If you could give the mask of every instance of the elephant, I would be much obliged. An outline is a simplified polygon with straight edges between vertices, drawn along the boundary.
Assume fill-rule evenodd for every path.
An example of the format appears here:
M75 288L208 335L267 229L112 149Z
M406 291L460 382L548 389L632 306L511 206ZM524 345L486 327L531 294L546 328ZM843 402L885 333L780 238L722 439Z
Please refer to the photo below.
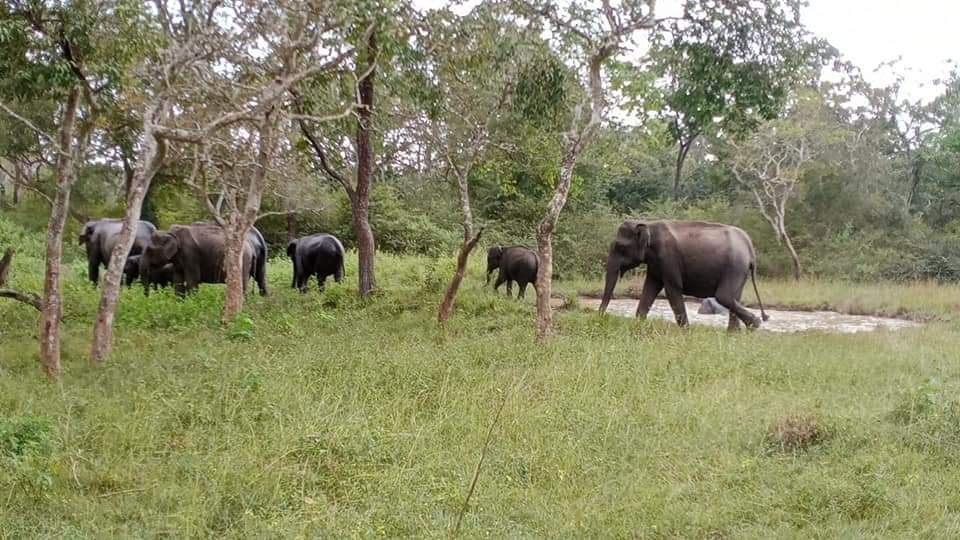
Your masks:
M743 321L750 328L758 328L762 322L739 302L747 277L751 278L764 322L769 319L764 309L756 284L756 255L749 235L740 228L723 224L695 221L669 221L647 222L628 220L621 224L609 249L605 283L600 309L601 313L605 312L618 280L625 272L645 263L647 272L636 314L640 318L645 318L659 292L664 288L678 324L682 326L688 325L684 294L703 298L714 297L720 305L729 310L728 330L736 330Z
M507 296L512 298L512 284L515 280L519 286L518 298L524 298L526 288L529 283L533 283L536 290L536 280L539 264L539 257L534 251L522 246L511 246L505 247L498 245L488 249L486 279L485 286L489 283L492 272L499 269L498 277L494 285L495 292L502 283L507 282Z
M714 315L724 315L729 313L729 310L723 306L713 297L710 297L703 299L697 313L699 314Z
M173 267L172 263L168 263L158 269L154 269L151 274L144 281L162 288L168 286L173 282ZM132 255L127 258L124 268L125 284L130 287L140 276L140 260L143 255Z
M255 249L254 256L250 269L250 277L253 277L258 286L261 296L266 296L268 293L266 285L266 262L268 258L268 248L264 238L260 232L255 226L252 226L248 232L248 242L251 242ZM196 221L191 225L197 225L220 226L216 222L208 221Z
M152 276L168 264L172 264L173 272L173 283L177 294L181 296L196 289L200 283L223 283L227 280L224 268L225 244L224 230L218 224L204 223L195 223L190 225L172 225L168 231L157 231L151 236L150 241L141 255L139 272L145 287L145 294L149 292L150 280L143 277ZM242 254L242 269L244 293L247 288L247 277L253 275L257 254L256 235L250 234L244 243Z
M302 293L306 293L310 277L316 275L321 291L327 277L332 275L337 283L342 281L344 274L344 267L345 251L343 245L335 236L324 233L319 233L291 241L287 247L287 253L293 264L293 273L292 288L299 288Z
M98 285L100 265L107 267L114 248L119 240L123 222L119 219L101 219L86 222L78 240L79 245L84 245L86 250L88 262L88 278L94 285ZM136 255L142 253L143 249L149 241L151 235L157 230L156 226L147 221L139 221L137 226L133 245L128 255Z

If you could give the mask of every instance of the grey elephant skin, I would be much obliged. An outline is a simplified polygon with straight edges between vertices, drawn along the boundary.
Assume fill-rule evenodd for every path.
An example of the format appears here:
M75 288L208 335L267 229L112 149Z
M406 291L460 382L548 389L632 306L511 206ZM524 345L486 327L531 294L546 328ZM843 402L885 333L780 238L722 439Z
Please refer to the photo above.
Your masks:
M489 248L487 257L486 286L490 280L493 271L499 270L497 279L494 285L494 292L506 281L508 298L512 296L512 285L515 281L519 287L518 298L524 298L527 285L531 283L536 283L536 278L539 265L539 257L534 251L522 246L511 246L505 247L500 245Z
M266 284L266 262L268 258L268 247L266 242L260 231L252 225L247 235L247 242L250 243L254 250L249 275L254 279L258 286L261 296L266 296L268 292ZM218 223L211 221L196 221L190 225L202 225L214 227L221 227Z
M342 244L335 236L324 233L319 233L291 241L287 247L287 254L291 258L293 266L293 274L292 287L297 288L303 293L307 292L309 280L312 276L316 276L321 291L327 277L332 275L337 283L341 282L344 276L344 266L345 252Z
M167 287L173 283L173 265L169 263L157 269L152 270L150 275L144 278L146 283L152 284L156 287ZM131 286L140 276L140 260L143 255L132 255L128 257L124 267L124 278L127 286Z
M709 297L702 300L701 304L698 310L698 314L713 315L725 315L729 313L729 310L721 305L719 303L714 297Z
M741 321L752 328L760 327L761 321L739 302L746 279L751 278L764 320L768 320L756 286L756 255L750 237L740 228L722 224L694 221L672 221L646 222L627 220L620 227L608 253L605 285L600 310L604 312L611 298L618 279L626 272L642 264L646 264L646 276L637 310L637 316L644 319L660 291L664 289L679 326L688 324L684 294L701 298L714 297L720 305L729 310L728 329L737 329Z
M93 284L98 285L100 265L107 267L113 250L119 240L122 227L122 219L100 219L86 222L78 239L78 243L85 246L88 262L88 277ZM139 221L135 233L134 242L128 255L136 255L142 253L151 236L158 229L152 223L145 221Z
M144 278L160 270L167 264L171 264L173 269L173 283L178 296L193 291L202 283L224 283L226 278L224 267L225 245L225 234L223 229L216 224L202 223L196 223L189 225L172 225L168 231L158 231L153 234L140 259L140 275L145 287L145 293L149 291L150 281ZM258 250L257 239L259 233L254 234L252 230L243 245L242 258L242 270L244 291L246 292L248 277L256 277L256 267ZM265 289L261 287L261 294L265 294Z

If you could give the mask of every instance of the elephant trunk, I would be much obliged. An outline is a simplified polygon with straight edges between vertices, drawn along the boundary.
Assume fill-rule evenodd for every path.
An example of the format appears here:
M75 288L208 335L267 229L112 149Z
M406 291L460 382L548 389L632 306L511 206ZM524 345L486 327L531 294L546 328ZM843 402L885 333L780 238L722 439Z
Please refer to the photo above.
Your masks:
M605 284L601 304L599 308L599 313L604 313L612 296L620 274L620 266L616 258L612 256L608 258Z

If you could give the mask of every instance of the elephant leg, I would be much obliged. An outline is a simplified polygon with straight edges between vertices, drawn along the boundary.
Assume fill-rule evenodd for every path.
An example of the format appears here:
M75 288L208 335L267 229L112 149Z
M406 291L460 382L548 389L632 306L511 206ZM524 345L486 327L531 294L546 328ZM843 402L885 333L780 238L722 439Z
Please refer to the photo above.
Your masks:
M343 282L342 281L344 274L344 268L342 262L338 267L334 274L334 281L337 283Z
M682 327L688 325L688 321L684 299L681 288L673 286L667 286L666 291L667 297L675 316L677 324Z
M657 296L664 286L660 281L648 275L645 280L640 299L637 306L636 317L641 319L645 319Z
M95 286L98 285L99 277L100 262L98 257L92 257L88 256L88 278Z
M527 287L528 283L526 282L518 282L518 299L522 299L525 298L525 291Z
M729 311L728 318L729 316L727 330L731 332L738 331L740 328L740 320L738 316L733 311Z
M316 276L318 283L318 287L321 292L322 290L323 292L325 283L326 275L323 274L319 272L316 275Z
M494 292L497 292L500 285L502 285L506 280L504 277L503 273L499 273L496 281L493 288Z
M739 301L744 286L746 281L746 275L741 278L724 280L718 288L716 296L718 302L730 311L731 323L727 325L730 330L733 325L732 320L734 317L745 323L748 328L759 328L761 323L759 318L754 315L742 305Z
M512 293L513 285L513 280L508 279L506 283L507 295L508 298L513 298L513 291Z

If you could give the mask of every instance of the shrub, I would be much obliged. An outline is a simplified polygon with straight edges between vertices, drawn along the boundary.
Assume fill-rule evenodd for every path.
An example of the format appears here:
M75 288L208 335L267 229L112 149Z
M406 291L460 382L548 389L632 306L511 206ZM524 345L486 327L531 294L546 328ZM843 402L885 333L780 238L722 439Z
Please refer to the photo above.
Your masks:
M797 453L805 450L824 441L827 437L828 432L815 415L807 413L787 415L768 428L767 439L769 446L782 452L789 453Z

